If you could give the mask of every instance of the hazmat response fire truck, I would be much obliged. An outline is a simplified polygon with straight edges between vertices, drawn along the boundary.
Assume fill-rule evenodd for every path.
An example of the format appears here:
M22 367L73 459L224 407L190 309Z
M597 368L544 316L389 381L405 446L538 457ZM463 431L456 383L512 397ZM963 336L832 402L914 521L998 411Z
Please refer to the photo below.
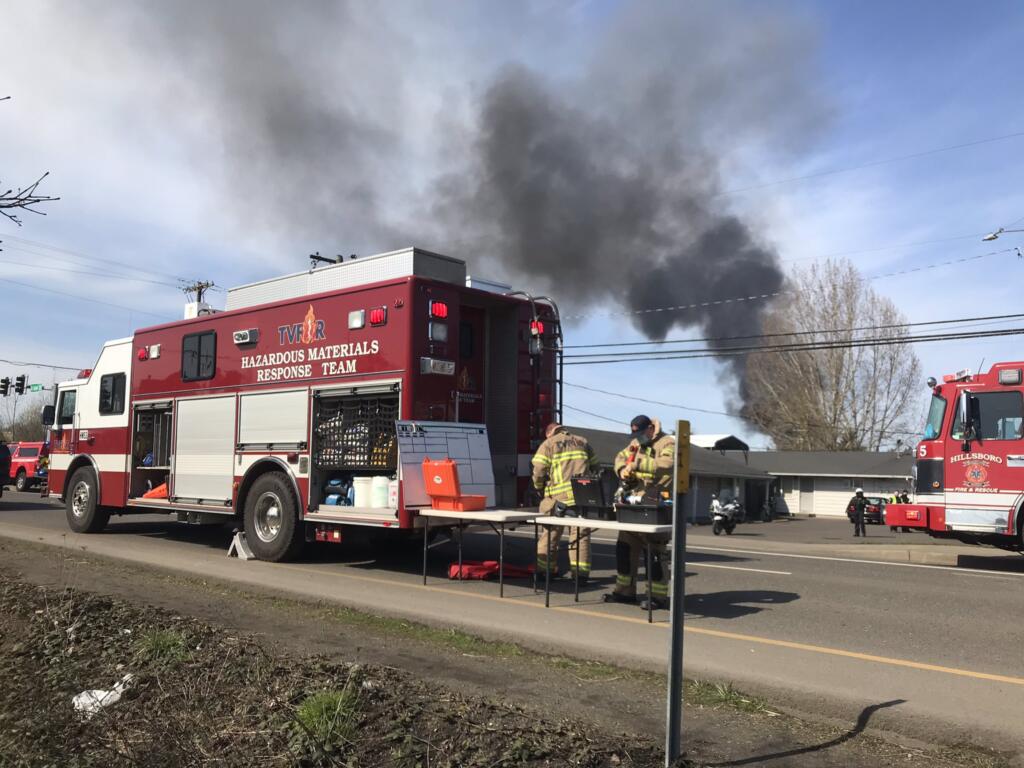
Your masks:
M1024 362L996 363L988 373L973 374L967 370L943 377L941 385L933 378L928 380L932 395L923 438L917 446L915 504L888 504L885 523L891 526L923 529L935 537L953 538L970 543L990 544L1009 549L1021 549L1024 524Z
M348 525L409 531L419 525L417 510L431 505L421 472L424 458L451 458L457 465L463 492L486 496L488 507L522 505L529 486L530 458L550 421L558 420L560 404L560 328L555 303L468 276L465 262L412 247L229 289L224 312L197 301L186 306L184 320L138 330L132 337L106 342L94 367L59 385L42 418L51 427L49 496L65 501L69 528L86 534L103 530L111 514L166 512L189 524L241 520L249 547L258 558L275 561L293 558L307 540L340 541Z

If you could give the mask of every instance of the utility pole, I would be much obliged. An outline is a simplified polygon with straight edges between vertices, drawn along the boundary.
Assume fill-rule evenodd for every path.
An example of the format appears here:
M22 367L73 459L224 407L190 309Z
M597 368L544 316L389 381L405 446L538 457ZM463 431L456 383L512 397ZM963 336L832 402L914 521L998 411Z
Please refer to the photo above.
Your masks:
M195 296L195 302L199 303L202 302L206 291L211 288L215 287L214 281L194 281L194 282L183 285L181 289L187 296Z
M690 445L690 421L678 420L677 424L675 445L676 451L673 482L673 526L671 572L672 593L670 607L670 642L666 722L665 767L670 768L680 756L682 751L682 723L684 684L683 673L684 614L685 592L686 521L684 508L686 493L689 489Z

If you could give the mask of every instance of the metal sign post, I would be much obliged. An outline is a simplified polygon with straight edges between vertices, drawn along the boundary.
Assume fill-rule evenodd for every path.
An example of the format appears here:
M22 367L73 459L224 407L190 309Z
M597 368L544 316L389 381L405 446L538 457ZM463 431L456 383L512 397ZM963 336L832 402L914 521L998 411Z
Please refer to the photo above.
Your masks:
M672 593L670 607L670 646L668 682L665 758L665 768L669 768L681 755L681 744L683 701L683 629L685 590L685 552L686 522L683 502L689 486L690 448L690 425L688 421L679 420L676 429L676 458L674 466L674 489L671 573Z

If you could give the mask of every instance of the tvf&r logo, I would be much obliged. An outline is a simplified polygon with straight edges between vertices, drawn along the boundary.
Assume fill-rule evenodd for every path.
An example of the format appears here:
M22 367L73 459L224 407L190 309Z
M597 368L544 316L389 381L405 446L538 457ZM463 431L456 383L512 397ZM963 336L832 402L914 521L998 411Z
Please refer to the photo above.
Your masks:
M283 325L278 327L279 345L292 344L308 344L326 339L324 320L316 318L312 305L310 305L302 323L291 325Z

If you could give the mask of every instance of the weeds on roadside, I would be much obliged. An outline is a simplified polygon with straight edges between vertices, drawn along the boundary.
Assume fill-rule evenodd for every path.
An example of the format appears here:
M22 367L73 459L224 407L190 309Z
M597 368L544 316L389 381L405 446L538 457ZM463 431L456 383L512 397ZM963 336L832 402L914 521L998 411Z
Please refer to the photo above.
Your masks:
M161 666L171 666L185 661L189 656L185 635L179 631L166 629L150 629L141 635L136 643L136 651L143 659Z
M360 712L358 692L353 685L354 676L350 676L344 688L320 690L308 696L296 707L293 717L292 746L297 752L332 753L341 753L353 742Z
M689 703L699 706L716 707L726 706L741 711L751 713L761 713L773 716L779 715L770 709L766 700L737 691L730 683L714 683L697 680L687 682L686 691L686 696Z

